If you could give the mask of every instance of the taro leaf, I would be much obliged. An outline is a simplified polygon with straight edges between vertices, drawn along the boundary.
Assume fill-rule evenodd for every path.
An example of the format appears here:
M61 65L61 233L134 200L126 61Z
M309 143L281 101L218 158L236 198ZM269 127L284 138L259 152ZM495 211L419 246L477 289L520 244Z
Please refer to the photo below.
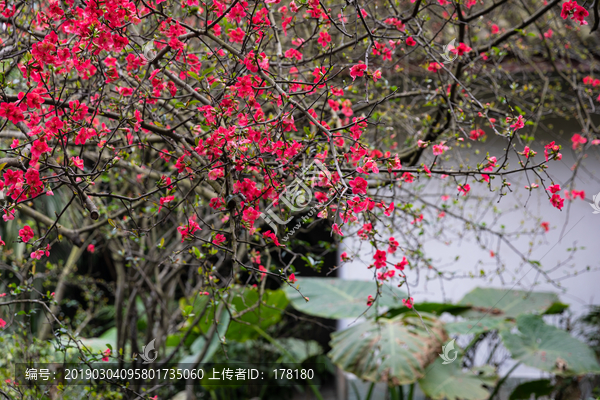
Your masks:
M285 292L293 307L301 312L311 315L330 319L357 318L368 310L368 314L372 314L375 307L367 307L367 300L369 295L375 297L377 290L376 282L370 281L362 281L344 280L337 278L299 278L298 283L301 294L292 287L286 287ZM401 299L406 297L406 293L394 287L385 285L381 287L382 295L377 298L377 305L392 308L401 305ZM305 300L303 296L309 297L309 302Z
M306 341L295 338L282 338L280 339L276 339L278 343L294 357L294 360L290 360L286 353L282 353L284 363L302 363L307 359L322 353L323 351L320 345L315 341ZM273 347L274 351L281 353L277 347Z
M453 400L457 399L466 400L483 400L489 398L489 392L484 386L493 386L496 380L495 376L476 375L469 371L463 372L461 368L461 360L443 366L441 358L437 358L426 370L423 378L419 379L418 383L422 391L429 397L433 399L442 399Z
M485 317L479 320L468 320L449 323L445 324L445 328L449 335L458 334L479 334L491 330L497 330L510 325L511 327L514 323L499 318Z
M537 380L523 383L517 386L510 395L509 400L530 400L532 393L537 398L543 396L549 396L553 391L554 387L549 379L540 379L542 380Z
M553 304L543 313L548 315L553 314L560 314L564 312L569 306L568 304L560 303L562 302L558 302Z
M204 363L209 362L219 348L222 339L225 339L227 330L230 323L230 314L225 310L221 313L221 317L217 319L218 323L215 332L201 361L199 362ZM184 369L186 364L191 364L195 363L197 358L201 355L207 345L207 341L205 335L200 335L192 344L190 348L191 354L181 359L180 364Z
M469 318L476 318L484 316L492 317L497 316L515 318L519 315L534 312L542 313L551 308L554 303L560 303L557 294L550 292L534 292L488 288L476 288L465 295L458 304L472 306L472 309L463 313L460 315Z
M440 315L447 312L453 315L457 315L471 308L470 306L458 305L446 303L425 302L423 303L415 303L414 308L420 312L425 312ZM399 308L393 308L381 315L386 318L392 318L402 313L412 311L406 307Z
M500 331L504 344L514 358L529 366L560 375L580 375L593 372L600 372L600 367L591 348L573 337L567 332L545 323L541 316L531 315L522 315L517 318L518 333L511 333L507 330Z
M441 350L441 345L447 338L442 325L433 315L422 313L422 317L429 332L424 327L419 317L412 314L403 314L392 319L381 319L377 321L370 320L332 334L332 339L330 343L332 349L328 354L333 363L345 371L353 373L362 379L374 382L383 382L394 386L412 383L423 376L425 367L436 358Z
M94 352L105 351L107 348L107 344L110 344L115 350L117 346L117 329L114 327L109 329L100 336L95 338L80 338L81 342L88 348Z
M262 300L263 304L252 310L241 315L237 319L248 324L232 321L227 334L227 339L241 342L258 337L258 333L251 325L256 325L263 330L280 321L282 313L288 303L288 301L283 291L279 290L265 290ZM257 289L246 288L234 294L230 302L235 311L234 315L250 308L259 303L259 294Z

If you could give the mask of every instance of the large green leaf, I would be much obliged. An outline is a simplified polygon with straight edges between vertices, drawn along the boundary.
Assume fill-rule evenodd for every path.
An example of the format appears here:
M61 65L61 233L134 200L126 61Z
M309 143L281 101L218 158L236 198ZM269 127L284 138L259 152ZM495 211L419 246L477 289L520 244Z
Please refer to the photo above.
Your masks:
M376 297L377 289L377 283L370 281L361 281L345 280L337 278L298 278L298 284L300 292L289 286L285 288L285 292L293 307L298 310L310 315L333 319L350 318L356 318L360 316L366 311L372 315L375 304L370 309L367 305L367 300L369 295ZM381 289L382 294L377 300L377 305L390 308L397 307L402 304L401 299L406 297L406 293L392 286L383 285ZM308 297L308 302L303 296Z
M190 348L190 354L182 358L180 362L181 365L189 364L193 364L202 353L207 345L208 347L204 356L200 362L203 363L209 362L217 351L222 342L221 341L225 339L230 323L230 315L225 309L219 318L217 318L217 322L216 331L208 344L205 336L201 335L193 342Z
M463 373L460 360L446 365L442 364L441 358L437 358L426 370L423 378L419 379L418 383L424 393L429 397L433 399L442 399L453 400L457 399L466 400L483 400L489 398L489 392L483 385L491 386L495 383L496 377L490 377L482 375L477 375L469 371Z
M510 396L509 400L530 400L532 393L535 397L536 398L544 396L548 396L552 393L554 389L554 385L552 385L550 380L546 379L542 379L540 380L530 381L521 384L514 389Z
M89 349L94 352L104 351L109 347L106 345L110 345L116 352L117 342L117 329L114 327L109 329L100 336L96 338L80 338L81 342Z
M600 372L600 367L591 348L573 337L567 332L545 323L540 315L522 315L517 318L518 333L511 333L508 329L500 331L505 346L510 351L513 358L518 360L529 366L560 375L579 375L594 372Z
M497 316L515 318L519 315L533 312L542 313L549 309L554 304L560 302L557 294L550 292L534 292L515 290L511 290L488 288L477 288L466 294L459 304L473 307L460 315L469 318L478 318L484 316L488 316L492 317Z
M282 362L287 363L301 363L311 357L321 354L323 351L320 345L315 341L306 341L295 338L283 338L279 339L276 339L279 345L287 351L286 353L279 350L279 348L273 345L273 351L280 353L283 358ZM294 357L294 359L290 359L287 353L289 353Z
M441 345L447 338L440 322L433 316L429 314L422 314L425 327L419 317L412 314L403 314L395 318L376 321L371 320L332 334L331 350L328 354L332 361L342 369L358 376L359 378L373 382L384 382L388 384L397 386L414 382L423 375L425 367L437 357L441 349Z
M509 326L513 326L514 322L509 321L499 318L485 317L478 320L468 320L456 322L446 323L445 328L448 334L479 334L491 330L497 330Z
M229 302L232 306L234 313L242 313L243 314L236 319L247 323L248 324L232 321L227 332L227 339L241 342L258 337L258 333L251 325L256 325L263 330L280 321L282 313L288 303L286 296L282 290L265 290L262 299L262 305L259 301L259 293L257 289L247 288L234 293ZM259 305L249 312L243 312L248 309L253 307Z
M415 303L414 308L420 312L425 312L437 315L440 315L446 312L453 315L457 315L470 309L470 306L461 305L457 305L448 303L424 302L422 303ZM403 306L399 308L393 308L382 314L382 317L391 318L405 312L410 312L411 310Z

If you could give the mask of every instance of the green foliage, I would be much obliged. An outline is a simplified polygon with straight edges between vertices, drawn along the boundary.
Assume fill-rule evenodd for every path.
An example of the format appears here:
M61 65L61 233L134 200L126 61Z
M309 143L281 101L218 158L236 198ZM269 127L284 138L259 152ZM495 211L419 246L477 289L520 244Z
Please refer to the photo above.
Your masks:
M523 383L517 386L510 395L509 400L529 400L533 394L536 398L549 395L553 392L554 388L550 380L546 379L540 379L542 380L537 380Z
M423 378L419 379L419 385L422 391L429 397L433 399L464 400L483 400L489 398L489 393L485 386L492 386L498 378L494 376L477 375L471 371L463 372L460 361L444 365L439 357L427 367Z
M449 335L456 334L475 334L475 335L492 330L497 330L501 328L513 326L514 324L510 321L499 318L485 317L478 320L469 320L447 323L445 327Z
M515 290L510 290L490 288L476 288L465 295L459 304L473 307L460 315L469 318L479 318L484 316L496 316L514 318L521 314L536 312L542 313L551 308L555 303L559 303L559 298L555 293L549 292L535 292Z
M433 315L422 314L423 321L417 316L408 314L403 314L392 319L371 320L332 334L331 350L328 354L334 363L344 370L353 373L362 379L374 382L384 382L395 386L414 382L424 375L425 367L436 358L443 342L447 339L441 323Z
M255 289L244 289L238 292L233 292L231 302L232 312L242 315L236 318L242 322L232 321L226 335L228 339L243 342L250 339L254 339L259 336L258 332L251 327L256 326L265 329L279 322L283 311L287 305L288 301L283 291L279 290L265 290L262 298L262 302L259 302L259 292Z
M356 318L364 314L373 316L376 306L393 308L402 304L401 299L406 297L406 293L394 287L385 285L380 287L381 295L370 309L367 305L367 300L369 295L376 297L378 287L375 282L344 280L336 278L299 278L296 286L299 290L289 287L285 287L285 292L292 306L296 309L310 315L331 319L350 318Z
M560 375L580 375L591 372L600 374L600 366L592 350L586 345L573 337L567 332L545 323L541 316L531 315L522 315L517 318L518 333L511 333L508 329L500 332L504 343L513 358L518 360L529 366Z

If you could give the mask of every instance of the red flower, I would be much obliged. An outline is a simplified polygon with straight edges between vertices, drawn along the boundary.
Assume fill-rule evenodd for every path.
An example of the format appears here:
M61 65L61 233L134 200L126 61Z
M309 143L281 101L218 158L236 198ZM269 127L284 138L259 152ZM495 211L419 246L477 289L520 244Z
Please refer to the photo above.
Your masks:
M353 81L358 77L362 77L367 68L367 66L361 62L358 63L360 64L355 65L350 68L350 75L353 79Z
M546 232L550 231L549 230L549 222L543 222L542 221L541 226L545 231Z
M0 116L6 118L13 123L16 124L24 120L23 114L19 108L14 104L12 103L0 103Z
M472 49L464 43L461 42L458 47L455 48L451 50L452 53L461 56L465 54L470 52Z
M511 128L514 128L515 131L524 127L524 121L522 116L520 115L519 115L516 122L510 125Z
M408 265L408 261L407 261L406 257L403 257L403 258L399 264L398 262L395 266L395 268L401 271L403 271L404 270L406 265Z
M555 185L550 186L546 189L549 191L553 194L554 194L560 191L561 189L561 188L559 184L555 184Z
M183 242L190 236L194 234L197 230L201 230L201 229L198 224L195 220L195 215L194 215L188 219L188 223L187 225L179 226L177 229L180 234L181 234L182 238L182 242Z
M576 5L575 10L571 19L573 19L577 21L582 25L586 25L589 23L583 19L588 16L589 12L584 8L578 5Z
M280 247L284 247L286 246L279 243L278 239L274 233L269 230L270 231L266 231L263 235L263 238L267 239L268 237L276 246Z
M220 234L216 234L212 242L216 245L219 245L226 241L226 237L224 235L219 233Z
M22 241L26 243L31 239L33 238L34 234L33 230L27 225L20 230L19 231L19 236L21 237Z
M564 199L561 198L560 195L556 194L554 194L551 199L551 201L552 205L560 210L563 208L564 204Z
M479 129L475 130L472 130L470 133L469 138L472 140L477 140L485 135L485 132L482 130L484 129Z
M414 303L412 297L411 297L407 299L402 299L402 303L408 308L412 308Z
M580 199L584 200L585 195L585 191L582 190L580 191L573 190L572 192L572 196L574 200L576 197L580 197Z
M470 190L470 185L468 184L464 184L466 185L459 185L458 187L458 191L462 193L464 197Z
M327 47L327 46L331 41L332 40L330 34L326 32L320 32L318 42L319 43L323 46L321 47Z
M577 2L574 0L572 1L570 1L563 3L561 14L561 16L563 19L567 19L571 11L577 6Z
M238 43L242 43L244 38L245 34L243 30L239 28L236 29L229 32L229 39L231 42Z
M368 295L367 301L367 305L368 307L372 306L374 299L372 295Z
M374 256L375 263L374 264L377 270L385 266L386 262L386 252L382 250L377 250Z
M408 37L406 40L406 45L412 47L414 47L416 45L416 41L411 37Z
M428 67L428 70L432 72L436 72L441 69L442 69L442 67L439 63L435 62L431 63L430 63Z
M351 186L353 190L352 189L353 194L366 194L367 185L367 181L360 177L358 177L353 180L349 181L349 185Z
M586 143L587 143L587 138L586 138L579 134L574 134L572 138L571 139L573 143L572 148L574 150Z

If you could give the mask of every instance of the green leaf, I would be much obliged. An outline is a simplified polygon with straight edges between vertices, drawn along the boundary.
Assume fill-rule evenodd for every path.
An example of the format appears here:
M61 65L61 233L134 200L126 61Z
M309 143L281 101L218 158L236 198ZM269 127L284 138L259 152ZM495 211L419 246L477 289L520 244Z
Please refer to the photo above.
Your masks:
M422 313L422 317L429 332L425 328L418 315L403 314L393 319L381 319L377 321L371 320L332 334L331 349L328 355L336 365L345 371L353 373L362 379L374 382L383 382L395 386L413 383L418 379L423 377L425 367L436 358L441 350L441 345L447 338L441 323L433 315Z
M505 327L509 325L511 326L515 324L499 318L486 317L478 321L470 320L449 323L445 324L446 331L451 335L454 334L479 334L491 330L497 330Z
M188 75L195 79L199 81L201 80L199 76L194 72L188 71Z
M442 359L438 357L433 364L428 367L423 378L419 379L418 383L422 391L429 397L433 399L442 399L453 400L457 399L466 400L483 400L488 398L490 393L483 385L492 386L497 378L484 376L462 371L460 360L444 365L442 363Z
M251 311L245 313L238 318L239 320L250 324L259 326L263 330L275 324L281 320L282 313L288 303L286 296L282 290L265 290L262 300L263 304ZM234 294L233 298L230 302L238 313L247 309L259 303L259 294L257 289L246 288ZM227 335L228 340L233 340L241 342L258 337L259 335L252 327L232 320Z
M471 306L471 310L461 313L461 316L469 318L492 317L496 316L514 318L521 314L535 312L542 313L549 309L553 304L560 302L557 294L550 292L534 292L515 290L511 290L488 288L477 288L466 294L459 304Z
M167 336L166 343L164 344L168 347L175 347L179 345L183 336L182 334L176 333L177 334L172 334Z
M200 250L196 247L194 247L196 246L192 247L192 250L196 258L199 259L201 258L201 254Z
M517 318L518 333L512 333L508 330L501 330L500 334L506 347L510 352L513 358L518 360L529 366L560 375L580 375L595 372L600 372L600 367L591 348L573 337L567 332L545 323L540 315L522 315Z
M116 348L117 344L117 329L114 327L108 330L98 337L92 338L80 338L81 342L89 349L94 352L103 351L108 347L110 349Z
M302 312L310 315L333 319L348 318L356 318L360 316L366 311L372 315L375 304L370 308L366 305L369 294L375 298L377 291L377 284L372 281L360 281L344 280L337 278L299 278L298 281L300 293L289 286L285 288L285 292L293 307ZM381 287L382 294L377 300L377 305L391 308L401 306L401 299L406 297L406 293L392 286L385 285ZM303 296L309 297L308 303Z
M564 312L569 306L570 305L562 303L560 302L556 302L558 303L554 303L543 313L547 315L554 314L560 314Z
M322 354L323 350L319 344L315 341L306 341L295 338L282 338L275 340L294 357L294 360L290 360L285 353L282 354L284 363L303 363L306 359ZM273 350L278 353L282 353L274 345Z
M532 394L537 398L543 396L547 396L551 394L554 388L549 379L541 379L541 380L537 380L523 383L516 387L510 395L509 400L522 400L520 399L529 400Z
M424 312L431 313L436 315L440 315L447 312L453 315L457 315L460 313L470 309L470 306L458 305L443 303L427 302L422 303L415 303L414 308L420 312ZM395 308L391 309L382 315L384 317L389 318L393 317L402 313L412 311L406 307L402 307L400 308Z
M209 67L211 68L207 68L202 71L202 75L201 75L203 78L213 71L216 68L214 67Z
M230 323L230 314L225 310L217 320L217 324L216 331L209 344L205 354L200 362L203 363L209 362L219 348L222 339L224 339ZM180 364L184 368L186 364L191 364L195 362L197 358L201 355L207 345L207 341L205 336L201 335L193 342L190 348L191 354L181 359Z

